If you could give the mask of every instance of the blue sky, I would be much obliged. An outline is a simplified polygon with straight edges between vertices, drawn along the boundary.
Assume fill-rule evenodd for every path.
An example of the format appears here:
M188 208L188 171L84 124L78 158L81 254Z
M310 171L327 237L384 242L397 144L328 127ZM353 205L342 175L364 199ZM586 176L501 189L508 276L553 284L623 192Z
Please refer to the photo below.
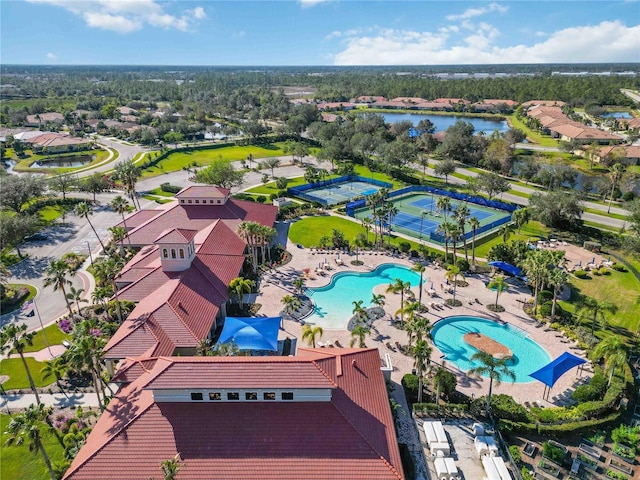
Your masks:
M606 1L457 1L366 1L346 0L214 1L102 0L0 0L0 55L3 64L140 64L163 65L412 65L514 63L640 62L640 3L634 0Z

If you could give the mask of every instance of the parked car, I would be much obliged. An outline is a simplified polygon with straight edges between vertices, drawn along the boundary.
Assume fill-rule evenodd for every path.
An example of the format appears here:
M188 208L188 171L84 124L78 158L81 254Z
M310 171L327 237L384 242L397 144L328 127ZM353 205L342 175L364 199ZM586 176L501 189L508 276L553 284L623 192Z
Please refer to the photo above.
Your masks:
M25 236L25 241L35 241L33 242L49 240L47 239L49 238L47 234L40 232L38 232L33 234L26 237Z

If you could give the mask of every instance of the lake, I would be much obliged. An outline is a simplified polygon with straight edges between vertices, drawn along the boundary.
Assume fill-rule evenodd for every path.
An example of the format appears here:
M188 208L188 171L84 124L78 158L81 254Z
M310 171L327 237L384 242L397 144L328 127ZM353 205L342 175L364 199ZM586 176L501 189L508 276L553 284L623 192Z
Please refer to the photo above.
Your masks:
M83 166L95 160L96 156L94 155L78 155L74 156L55 158L49 158L34 162L30 168L59 168L63 167L70 168Z
M397 123L403 121L411 121L415 127L422 119L428 119L433 123L437 131L442 131L446 130L460 120L471 123L474 127L476 133L482 131L488 136L496 130L500 132L506 132L509 128L506 120L496 120L478 117L473 117L461 115L438 115L406 113L382 113L386 123Z

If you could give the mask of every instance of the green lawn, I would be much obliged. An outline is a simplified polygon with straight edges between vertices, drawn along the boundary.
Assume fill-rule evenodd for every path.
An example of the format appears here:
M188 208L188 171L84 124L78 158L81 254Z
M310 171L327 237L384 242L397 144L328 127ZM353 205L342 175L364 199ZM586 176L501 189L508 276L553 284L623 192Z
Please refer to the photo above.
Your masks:
M540 134L540 133L531 129L526 125L513 113L509 118L510 125L514 128L524 131L528 139L537 144L543 146L554 147L558 147L558 142L554 139L549 136Z
M276 186L276 182L274 181L269 182L269 183L257 186L244 191L243 193L257 194L266 195L276 194L279 190ZM303 177L298 177L296 178L288 179L287 188L291 188L297 186L308 183ZM337 176L331 176L327 178L334 178Z
M4 314L9 313L18 309L21 308L24 303L34 298L37 293L37 289L31 285L27 284L8 284L8 286L17 290L23 287L25 287L29 290L29 294L20 302L12 306L10 309L3 306L2 313Z
M519 234L514 230L508 241L517 240L521 240L525 241L530 238L534 238L538 239L540 235L547 236L551 230L540 223L535 221L531 221L522 227ZM502 237L497 234L497 232L486 236L481 239L476 241L476 257L486 258L491 248L495 245L504 243Z
M174 197L175 195L174 193L168 192L162 190L159 187L149 191L149 193L154 195L166 197Z
M386 182L393 184L392 190L398 189L406 186L406 184L384 173L380 172L373 172L367 167L363 165L355 165L355 173L360 176Z
M9 375L10 379L5 382L2 385L5 390L24 389L30 389L28 379L22 361L18 355L14 354L8 359L0 361L0 375ZM44 387L55 382L55 377L50 377L44 380L40 371L44 366L44 363L37 361L30 357L25 357L27 364L28 365L36 387Z
M55 324L50 325L44 329L49 345L60 345L64 339L70 340L71 336L66 334ZM42 330L38 330L33 338L33 345L25 347L25 352L33 352L42 350L47 347Z
M41 221L48 223L52 222L59 217L64 213L64 207L58 205L48 206L44 206L38 211Z
M39 154L29 153L25 158L13 160L19 161L14 168L14 171L36 173L43 173L49 175L74 172L85 169L89 167L94 166L104 161L109 156L109 152L101 148L95 150L72 152L61 154ZM48 158L64 159L68 159L80 156L85 156L87 155L95 155L96 158L90 162L78 167L69 168L65 167L57 168L31 168L31 165L36 161Z
M246 159L249 154L252 154L254 159L285 155L282 149L283 143L275 143L264 146L249 145L251 146L229 146L225 147L200 150L182 151L176 152L169 155L157 163L149 167L142 172L142 178L155 176L181 170L184 167L197 165L202 166L208 165L220 158L225 160L236 161ZM256 162L253 162L252 167L258 166Z
M26 444L19 446L14 445L8 446L6 444L9 435L5 434L11 418L7 415L0 415L0 439L1 445L0 478L10 480L49 480L50 478L48 471L40 453L38 452L30 452ZM42 427L44 448L52 463L64 460L64 450L53 434Z
M585 212L612 218L626 221L627 217L626 215L622 215L614 213L608 213L605 211L589 208L585 208L584 210Z
M611 275L601 276L593 276L589 279L581 279L571 276L571 283L577 293L583 295L594 298L600 301L606 301L615 304L619 309L617 313L610 318L610 326L627 329L632 333L636 331L640 322L640 303L636 302L640 295L640 283L631 272L618 272L611 269ZM562 306L572 311L574 310L564 302Z
M358 223L341 218L332 216L317 216L300 219L291 225L289 233L289 237L293 243L300 244L306 247L318 246L320 242L320 238L325 235L330 236L333 229L340 230L348 241L352 242L359 233L367 233L362 226ZM418 243L399 237L392 236L390 244L398 246L400 242L406 242L410 243L413 249L418 248ZM373 241L373 233L369 232L369 240ZM385 235L385 243L388 241Z

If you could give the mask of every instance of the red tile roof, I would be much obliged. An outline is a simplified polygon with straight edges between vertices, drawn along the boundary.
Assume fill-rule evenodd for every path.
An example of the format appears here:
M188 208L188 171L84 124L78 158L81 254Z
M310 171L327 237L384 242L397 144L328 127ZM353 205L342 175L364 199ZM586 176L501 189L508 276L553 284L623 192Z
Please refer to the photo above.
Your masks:
M126 217L124 221L117 224L116 226L120 226L124 228L126 223L126 229L131 230L135 228L153 218L161 213L163 209L156 209L152 210L139 210L132 213Z
M193 186L189 186L183 189L174 196L179 199L182 198L227 198L231 190L223 188L214 186L203 186L195 185Z
M131 383L145 373L149 373L155 365L157 358L153 357L152 358L144 357L135 357L131 358L127 358L123 361L119 363L118 368L110 380L115 383Z
M129 237L133 245L149 245L160 235L167 230L180 226L185 229L200 230L204 229L217 219L220 219L234 229L236 228L238 223L242 221L252 221L272 227L277 214L277 207L253 202L238 200L229 198L224 205L181 205L176 202L169 208L130 231Z
M159 237L155 239L153 243L160 244L165 244L188 243L195 237L198 232L196 230L173 228L173 229L163 232Z
M275 480L304 479L400 480L404 478L389 404L377 349L356 350L340 349L324 352L319 350L301 349L299 357L243 357L159 358L150 373L145 373L118 393L101 417L64 477L69 480L126 478L136 480L160 475L160 463L179 454L182 465L179 476L184 480L215 479L239 480L271 479ZM201 385L216 381L220 378L241 379L249 385L266 384L264 375L276 382L290 382L289 375L272 375L269 366L291 372L305 383L307 375L324 388L335 384L331 401L323 402L165 402L155 403L150 387L166 386L181 389L185 380L197 386L197 371L203 374ZM294 374L306 362L308 370Z

